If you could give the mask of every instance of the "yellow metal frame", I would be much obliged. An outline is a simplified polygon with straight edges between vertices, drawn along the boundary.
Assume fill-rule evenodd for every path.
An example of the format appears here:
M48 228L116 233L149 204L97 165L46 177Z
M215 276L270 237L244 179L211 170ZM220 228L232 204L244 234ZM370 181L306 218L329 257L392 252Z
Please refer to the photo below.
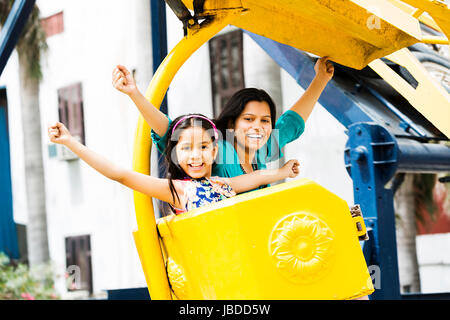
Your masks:
M414 88L381 60L379 58L368 65L394 88L398 92L409 101L410 104L415 108L439 129L443 133L450 138L450 96L442 86L434 79L430 75L424 67L408 49L405 48L385 57L388 59L406 68L419 84Z

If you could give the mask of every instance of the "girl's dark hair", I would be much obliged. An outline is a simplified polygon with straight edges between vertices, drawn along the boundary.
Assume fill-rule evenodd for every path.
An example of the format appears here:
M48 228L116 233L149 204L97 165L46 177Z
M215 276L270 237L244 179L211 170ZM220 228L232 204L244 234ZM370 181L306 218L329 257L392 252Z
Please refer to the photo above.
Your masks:
M175 196L180 202L180 199L173 184L173 180L184 179L188 176L179 164L177 157L175 148L178 143L179 138L183 130L195 126L202 127L209 134L214 145L217 143L214 134L214 129L211 123L207 120L195 116L205 117L203 114L187 114L186 115L180 116L173 120L168 129L166 146L164 156L167 168L166 178L169 180L169 187L174 203L175 201ZM194 116L184 119L180 123L179 120L189 116ZM175 130L172 135L173 129L176 124Z
M220 114L215 121L217 128L222 134L223 137L226 137L226 130L229 129L230 121L234 123L244 109L247 103L251 101L267 102L269 106L271 115L272 129L274 129L276 120L276 108L274 103L272 99L267 92L261 89L253 88L244 88L244 89L237 91L228 101L224 107Z

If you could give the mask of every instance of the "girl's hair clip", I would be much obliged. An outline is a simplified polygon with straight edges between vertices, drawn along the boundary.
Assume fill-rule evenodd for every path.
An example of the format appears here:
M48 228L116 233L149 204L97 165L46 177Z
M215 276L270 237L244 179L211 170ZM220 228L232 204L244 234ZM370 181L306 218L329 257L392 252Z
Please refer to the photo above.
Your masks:
M216 142L218 139L218 131L214 123L208 118L204 116L198 115L187 115L178 120L174 126L173 125L172 134L172 136L177 126L183 121L190 118L198 118L203 119L209 122L212 126L214 130L214 134L215 140Z

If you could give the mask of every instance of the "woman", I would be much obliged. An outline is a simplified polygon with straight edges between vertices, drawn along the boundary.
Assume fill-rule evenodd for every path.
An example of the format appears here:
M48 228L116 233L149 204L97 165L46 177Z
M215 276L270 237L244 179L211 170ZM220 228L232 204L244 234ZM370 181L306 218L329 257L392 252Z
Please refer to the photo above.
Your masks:
M251 88L238 91L228 102L216 120L217 127L223 135L219 145L219 152L216 163L213 169L213 175L224 177L234 177L260 169L265 169L267 162L275 160L281 156L281 148L288 143L297 139L304 131L305 123L328 82L333 77L334 67L327 57L319 58L314 67L316 74L310 85L296 103L275 122L276 109L273 101L265 91ZM119 65L113 70L113 86L130 97L152 129L152 138L158 149L163 153L171 120L156 108L153 107L137 88L134 79L126 68Z

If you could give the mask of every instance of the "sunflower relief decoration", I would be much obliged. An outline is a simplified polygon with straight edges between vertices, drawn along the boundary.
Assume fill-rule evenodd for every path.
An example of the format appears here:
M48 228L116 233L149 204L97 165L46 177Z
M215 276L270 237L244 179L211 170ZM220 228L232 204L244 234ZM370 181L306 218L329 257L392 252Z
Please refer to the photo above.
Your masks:
M308 284L316 281L324 275L332 264L333 254L333 244L334 236L332 231L324 221L311 214L303 212L298 212L289 215L281 219L275 226L270 236L269 243L269 253L272 257L276 267L281 274L289 280L297 284Z

